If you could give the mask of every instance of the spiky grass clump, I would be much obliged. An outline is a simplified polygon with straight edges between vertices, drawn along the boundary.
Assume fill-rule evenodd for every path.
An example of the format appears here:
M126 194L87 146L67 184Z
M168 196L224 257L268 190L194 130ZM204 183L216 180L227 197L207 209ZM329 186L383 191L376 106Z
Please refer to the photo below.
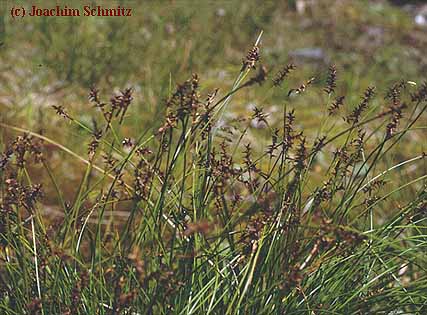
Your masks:
M35 133L26 133L8 145L0 160L1 188L0 234L2 247L0 276L1 284L0 308L3 314L366 314L422 314L427 308L426 256L427 234L425 222L427 201L424 173L406 183L388 180L403 167L421 162L426 154L415 152L412 158L385 167L384 160L409 132L416 132L415 124L426 110L425 84L411 96L405 83L394 85L386 95L384 108L379 110L378 104L368 110L374 96L374 88L368 88L358 106L344 114L342 107L344 96L328 100L337 88L337 67L331 67L326 86L319 88L329 96L317 137L311 139L297 128L295 112L290 109L293 98L303 96L307 89L316 89L314 78L289 91L283 102L282 121L274 125L262 108L254 108L254 114L235 125L218 126L218 121L235 93L244 88L255 88L255 83L271 85L272 91L285 88L284 80L295 67L288 65L268 84L266 68L258 65L260 54L259 39L243 61L243 67L230 92L220 95L217 89L202 97L198 75L179 85L167 101L164 121L154 130L148 130L133 139L121 135L121 127L126 124L126 114L132 103L132 92L129 88L105 102L97 89L91 89L90 100L99 111L92 129L81 123L62 107L54 107L58 114L89 132L93 136L88 145L88 158L79 156L63 146ZM78 158L85 165L84 174L75 196L64 196L51 168L44 147L47 142ZM40 163L51 179L63 217L52 219L44 214L42 188L30 174L34 163ZM250 141L250 120L262 122L271 140L263 149ZM410 198L400 198L398 204L390 201L410 186L417 192ZM330 116L340 112L346 122L331 126ZM261 70L253 78L246 79L256 66ZM23 130L3 124L4 128Z

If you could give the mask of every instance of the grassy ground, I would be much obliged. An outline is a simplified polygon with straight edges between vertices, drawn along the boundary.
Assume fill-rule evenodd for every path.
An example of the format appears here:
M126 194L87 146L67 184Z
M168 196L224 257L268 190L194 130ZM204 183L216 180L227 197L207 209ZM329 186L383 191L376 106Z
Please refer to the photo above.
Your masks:
M426 185L426 87L423 83L427 67L425 30L415 26L409 13L384 1L319 1L298 12L293 1L152 2L139 5L134 1L121 1L134 9L132 18L27 18L12 20L4 9L0 73L1 191L1 310L7 314L204 314L394 314L422 314L426 311L425 229ZM285 65L292 63L296 68L279 84L272 84ZM258 38L260 60L253 60L257 69L251 69L249 52ZM331 109L337 97L345 95L344 103L333 115ZM31 139L22 136L24 130L33 132ZM125 89L131 87L132 102Z

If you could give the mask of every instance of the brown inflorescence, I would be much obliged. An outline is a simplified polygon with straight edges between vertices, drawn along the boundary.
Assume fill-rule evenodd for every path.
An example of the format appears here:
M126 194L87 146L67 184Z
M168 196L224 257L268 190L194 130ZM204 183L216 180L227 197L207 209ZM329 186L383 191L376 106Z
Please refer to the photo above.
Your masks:
M327 83L327 85L324 89L325 92L329 95L333 93L334 93L336 87L337 73L336 67L335 65L331 65L329 69L329 71L326 83Z
M368 87L364 93L362 100L356 108L347 116L345 120L349 123L353 123L354 124L358 123L361 117L362 113L366 110L368 106L370 101L371 101L375 94L375 87Z
M242 71L248 69L254 69L256 68L256 64L260 59L260 52L259 47L255 45L251 48L242 62Z
M278 72L273 80L273 85L276 86L280 86L285 79L289 74L291 72L295 69L296 69L296 66L294 64L290 63L284 67Z

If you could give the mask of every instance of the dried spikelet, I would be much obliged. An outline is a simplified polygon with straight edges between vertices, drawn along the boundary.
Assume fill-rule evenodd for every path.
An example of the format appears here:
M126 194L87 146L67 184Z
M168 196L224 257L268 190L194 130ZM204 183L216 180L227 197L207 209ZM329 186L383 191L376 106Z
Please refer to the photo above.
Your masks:
M370 184L363 188L363 192L366 193L371 193L376 190L377 190L382 187L387 183L385 180L379 179L370 183Z
M133 99L132 93L132 89L131 88L127 88L119 93L118 95L114 95L111 99L110 102L111 102L112 110L117 118L120 114L120 122L121 124L127 111Z
M21 200L22 205L31 213L33 212L35 205L35 204L43 195L41 184L34 184L34 185L22 187Z
M191 79L187 80L183 84L178 84L176 90L168 100L167 99L166 105L167 109L166 120L163 125L163 126L158 129L158 134L162 134L168 130L173 128L177 125L178 121L183 121L188 115L192 115L192 121L194 124L199 116L198 109L200 104L199 99L199 95L198 91L199 87L199 79L197 74L193 74Z
M0 160L0 171L4 171L4 170L9 162L13 154L13 150L11 148L7 148L1 155Z
M291 63L287 65L281 70L277 73L275 78L273 80L273 85L276 86L280 86L284 80L288 75L291 71L292 71L297 67L293 64Z
M260 171L257 168L256 164L252 161L252 149L250 143L249 143L245 145L245 148L243 152L244 156L244 164L245 164L248 171L252 171L256 172Z
M255 45L252 48L247 54L245 59L243 59L242 63L243 63L241 71L248 69L255 69L256 67L256 63L260 60L260 56L259 47Z
M403 90L406 88L406 82L403 80L401 80L401 81L393 85L387 92L385 98L391 100L393 105L396 106L400 104L400 99L402 91Z
M91 87L89 93L88 97L91 102L95 103L95 106L101 107L101 108L106 104L101 103L99 96L99 90L95 87Z
M309 86L314 82L315 78L313 77L312 77L304 83L299 86L301 87L289 90L288 95L289 97L292 93L299 94L300 94L304 92L308 86Z
M207 98L203 105L203 111L201 115L202 129L202 139L206 139L208 135L212 128L211 117L212 105L215 98L219 90L220 89L215 89L212 93L208 94Z
M258 122L262 122L268 125L267 119L268 115L269 114L264 113L262 108L257 108L259 107L254 106L253 110L252 119L256 119Z
M125 137L122 141L123 148L124 147L129 148L133 147L134 143L134 141L130 138Z
M71 119L71 118L63 106L53 105L52 104L52 108L55 109L57 115L61 116L66 119Z
M330 116L336 114L337 111L343 106L345 98L345 96L341 96L337 97L328 109L328 112Z
M364 93L364 95L361 102L345 119L348 123L358 123L360 119L363 112L365 111L369 104L370 100L374 97L375 93L375 87L368 87Z
M297 170L303 170L306 166L307 150L305 145L306 141L305 137L301 137L300 143L296 153L295 162L295 166Z
M88 150L89 160L92 160L94 156L99 145L100 140L102 136L102 132L100 131L98 131L93 133L93 138L91 142L90 142L88 146Z
M335 65L331 65L329 68L329 71L328 76L326 81L327 85L324 89L324 91L328 94L332 94L335 90L336 86L337 72L336 67Z
M15 157L17 166L20 168L24 167L27 157L30 156L34 157L35 162L38 163L43 160L43 156L41 147L42 143L41 141L35 141L33 137L28 134L24 134L23 136L18 136L12 143L10 147L0 161L0 166L1 168L5 166L8 160L13 154Z
M391 106L390 110L392 118L391 122L387 124L386 131L386 137L387 139L391 138L396 130L403 115L403 111L407 106L403 103L404 104L395 105Z
M147 163L142 158L135 169L134 176L134 192L136 200L148 200L150 189L151 183L154 176L154 171L152 167Z
M270 145L267 146L266 152L272 159L274 156L274 152L278 147L279 129L274 129L271 137L272 141Z
M316 138L313 145L312 152L315 153L319 152L323 148L326 138L326 136L321 136Z
M261 65L256 75L248 80L242 87L247 87L256 84L262 85L266 80L268 71L267 72L267 68L263 65Z
M296 134L294 130L294 124L296 116L295 117L295 112L296 111L292 110L285 114L285 118L283 128L284 132L282 146L283 144L283 151L287 151L292 148L295 141L299 136L299 134Z

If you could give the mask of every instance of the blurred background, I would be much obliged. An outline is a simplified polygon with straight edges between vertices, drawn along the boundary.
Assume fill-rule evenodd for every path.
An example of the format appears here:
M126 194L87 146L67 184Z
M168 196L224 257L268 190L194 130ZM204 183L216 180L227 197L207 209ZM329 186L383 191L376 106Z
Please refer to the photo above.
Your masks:
M22 1L2 1L2 15L0 23L0 122L38 132L64 145L85 157L90 136L82 129L69 123L57 116L50 106L55 105L64 106L71 115L91 127L94 110L86 97L91 86L97 86L106 102L113 92L129 87L133 87L135 100L127 116L122 136L135 137L143 131L161 124L165 100L176 84L190 77L192 73L198 73L203 90L210 93L216 87L225 92L229 90L241 67L242 59L255 42L260 30L264 31L261 42L261 63L274 73L289 62L295 63L299 69L290 79L289 85L297 85L311 77L316 77L315 85L324 86L329 65L336 64L338 72L338 95L347 94L346 103L350 107L358 103L363 92L370 85L378 86L378 94L383 96L390 84L402 79L420 84L427 76L427 7L422 1L287 0L275 1L101 1L104 7L122 6L133 8L132 17L29 17L13 19L9 16L9 6L15 3L29 7L31 3ZM288 90L267 95L267 88L262 86L239 93L230 105L224 119L230 119L251 113L253 106L263 107L273 120L275 114L281 107ZM309 135L319 124L319 113L325 110L326 97L320 88L293 102L299 123ZM53 148L50 159L56 174L69 183L70 191L82 175L74 159ZM426 143L422 133L413 133L414 140L401 150L402 157L407 152L425 150ZM71 1L31 1L42 7L61 5L80 7L84 5L96 5L95 1ZM0 149L17 134L9 129L0 128ZM379 96L375 102L381 102L384 98Z

